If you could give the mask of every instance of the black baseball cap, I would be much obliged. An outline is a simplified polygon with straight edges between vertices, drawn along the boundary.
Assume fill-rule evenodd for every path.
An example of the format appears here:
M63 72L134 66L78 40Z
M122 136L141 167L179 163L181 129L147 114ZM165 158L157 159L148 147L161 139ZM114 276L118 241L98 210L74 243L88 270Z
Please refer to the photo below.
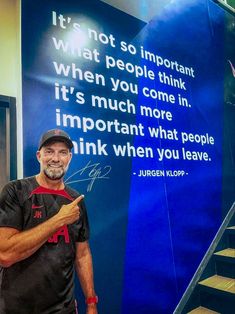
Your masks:
M46 131L41 137L39 143L38 150L39 150L44 146L48 144L53 141L59 141L63 142L71 149L73 148L73 144L69 136L65 131L58 129L53 129Z

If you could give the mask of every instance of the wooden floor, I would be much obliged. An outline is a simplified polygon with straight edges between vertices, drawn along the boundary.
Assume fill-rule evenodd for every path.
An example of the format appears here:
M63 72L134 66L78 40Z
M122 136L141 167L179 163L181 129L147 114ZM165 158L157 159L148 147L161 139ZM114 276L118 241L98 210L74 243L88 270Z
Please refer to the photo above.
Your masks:
M215 275L213 276L208 278L204 280L199 282L199 284L210 287L216 289L228 292L234 294L235 294L235 279Z
M189 312L188 314L220 314L220 313L210 310L200 306L200 307L197 308Z
M229 248L227 249L225 249L214 253L215 255L224 256L228 257L235 258L235 249Z

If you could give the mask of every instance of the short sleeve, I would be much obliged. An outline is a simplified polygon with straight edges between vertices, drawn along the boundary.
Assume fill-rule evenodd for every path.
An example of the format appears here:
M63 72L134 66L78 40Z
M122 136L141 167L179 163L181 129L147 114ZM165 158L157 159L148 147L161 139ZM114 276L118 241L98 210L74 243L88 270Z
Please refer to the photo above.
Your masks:
M14 184L14 180L6 185L5 186L2 190L0 194L0 227L10 227L15 228L19 230L22 230L23 220L22 213L22 209L19 202L19 198L18 198L16 189Z
M83 201L79 204L80 208L81 215L80 224L79 233L77 238L77 242L83 242L88 240L89 238L90 233L88 217L85 203Z

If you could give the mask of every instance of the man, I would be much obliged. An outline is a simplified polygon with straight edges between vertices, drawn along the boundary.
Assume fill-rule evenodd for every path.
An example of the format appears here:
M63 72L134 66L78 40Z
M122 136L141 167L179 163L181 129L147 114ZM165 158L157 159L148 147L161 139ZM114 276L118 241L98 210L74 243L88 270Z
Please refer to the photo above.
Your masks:
M75 268L85 296L87 305L87 314L97 314L96 304L98 300L94 289L92 259L88 243L89 231L88 220L85 205L83 201L84 196L64 184L63 179L71 160L73 143L66 132L57 129L47 131L41 138L36 156L40 164L40 173L36 176L10 182L4 187L0 196L0 263L1 269L0 314L77 314L74 296L74 268Z

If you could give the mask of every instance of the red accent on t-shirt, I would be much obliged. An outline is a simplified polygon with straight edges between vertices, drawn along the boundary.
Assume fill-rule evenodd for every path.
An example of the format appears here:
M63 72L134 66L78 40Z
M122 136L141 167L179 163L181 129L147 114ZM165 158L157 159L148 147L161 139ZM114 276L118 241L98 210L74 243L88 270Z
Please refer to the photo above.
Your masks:
M74 200L64 189L62 190L58 190L50 189L40 186L38 187L31 192L30 197L35 194L50 194L59 195L64 197L72 201Z

